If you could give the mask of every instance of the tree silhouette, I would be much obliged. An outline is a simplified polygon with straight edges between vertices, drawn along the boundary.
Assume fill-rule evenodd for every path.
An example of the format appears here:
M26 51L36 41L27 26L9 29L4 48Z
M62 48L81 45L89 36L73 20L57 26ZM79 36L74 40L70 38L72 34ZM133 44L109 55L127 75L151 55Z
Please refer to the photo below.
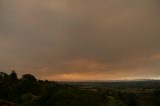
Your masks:
M15 71L16 70L12 70L11 74L9 76L10 79L14 81L18 80L17 75Z
M29 74L25 74L24 76L23 74L22 80L28 80L26 81L36 82L37 80L33 75Z

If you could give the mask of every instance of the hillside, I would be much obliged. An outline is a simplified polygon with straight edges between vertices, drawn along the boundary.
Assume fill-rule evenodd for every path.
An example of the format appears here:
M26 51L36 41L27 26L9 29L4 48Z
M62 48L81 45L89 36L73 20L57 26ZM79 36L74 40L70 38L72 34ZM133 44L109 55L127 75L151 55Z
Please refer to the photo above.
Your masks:
M160 106L160 89L159 91L160 85L159 87L160 83L159 81L151 81L148 83L147 81L143 82L131 82L133 83L128 82L122 83L124 82L95 82L97 83L91 82L90 83L84 82L73 82L75 83L67 82L65 83L45 80L45 81L41 80L37 80L34 76L30 74L26 74L22 76L23 77L19 79L18 80L17 75L13 70L13 72L9 74L2 72L0 72L0 106L55 106Z

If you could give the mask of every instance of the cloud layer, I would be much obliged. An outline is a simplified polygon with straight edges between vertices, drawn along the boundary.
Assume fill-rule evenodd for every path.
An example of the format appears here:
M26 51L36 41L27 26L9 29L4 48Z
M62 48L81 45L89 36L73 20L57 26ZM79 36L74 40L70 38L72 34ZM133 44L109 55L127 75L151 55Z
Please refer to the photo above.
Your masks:
M86 1L78 0L51 0L53 1L45 0L18 0L14 1L8 0L2 0L0 3L0 64L0 70L4 70L8 72L14 68L20 75L24 73L30 73L34 74L38 77L44 79L67 80L97 80L120 79L150 78L160 78L160 13L160 2L157 0L130 0L132 1L124 0L116 1L118 0L84 0Z

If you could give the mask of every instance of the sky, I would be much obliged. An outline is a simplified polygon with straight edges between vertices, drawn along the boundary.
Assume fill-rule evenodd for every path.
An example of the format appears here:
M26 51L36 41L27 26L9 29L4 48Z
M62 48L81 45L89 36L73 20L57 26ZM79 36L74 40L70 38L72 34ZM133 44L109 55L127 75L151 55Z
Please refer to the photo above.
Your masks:
M15 69L19 76L28 73L35 75L37 78L42 79L69 81L106 80L119 80L142 79L160 79L160 0L0 0L0 71L8 73Z

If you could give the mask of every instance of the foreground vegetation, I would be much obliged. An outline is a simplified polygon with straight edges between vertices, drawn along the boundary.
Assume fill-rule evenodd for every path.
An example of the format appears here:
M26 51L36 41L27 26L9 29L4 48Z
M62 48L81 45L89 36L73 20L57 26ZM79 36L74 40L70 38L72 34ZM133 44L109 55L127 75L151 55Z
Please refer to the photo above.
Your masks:
M136 90L131 88L128 88L133 90L130 91L126 89L118 88L115 89L113 88L106 89L102 88L83 88L79 86L71 85L73 84L58 83L53 81L41 80L37 80L34 76L30 74L26 74L22 76L23 77L19 79L18 80L17 75L13 70L9 75L3 72L0 72L0 106L2 106L5 104L8 106L160 106L160 93L159 88L153 88L152 91L147 91L144 87L142 91L136 92Z

